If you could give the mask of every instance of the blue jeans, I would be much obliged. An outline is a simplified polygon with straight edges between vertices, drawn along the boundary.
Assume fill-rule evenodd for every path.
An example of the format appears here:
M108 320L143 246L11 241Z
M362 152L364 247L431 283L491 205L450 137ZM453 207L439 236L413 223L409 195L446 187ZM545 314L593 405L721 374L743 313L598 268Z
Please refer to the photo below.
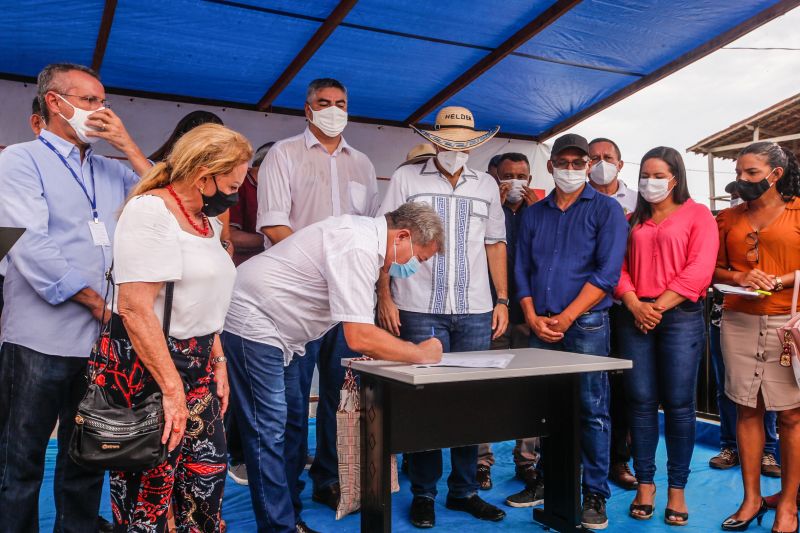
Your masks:
M46 450L53 428L58 420L58 451L54 476L54 490L56 513L54 532L92 532L96 530L104 473L80 467L69 458L68 451L77 406L87 389L86 371L88 359L47 355L22 346L5 342L0 351L0 532L38 532L39 517L38 513L39 491L43 478Z
M725 368L721 350L720 327L712 324L709 328L709 340L711 360L716 381L718 410L720 418L720 449L728 448L734 450L738 450L736 438L736 428L737 416L736 405L725 393ZM777 448L777 436L776 427L777 413L766 411L764 418L765 440L764 453L776 454Z
M346 369L340 364L343 358L359 357L360 356L348 348L345 338L342 325L338 324L321 338L306 345L306 357L312 358L316 361L319 372L319 401L317 409L316 432L316 449L314 462L308 472L316 491L338 482L338 461L336 439L337 428L336 415L340 399L340 392L343 385ZM307 398L310 388L311 380L308 374L308 363L304 364L306 371L304 382L309 388L304 391Z
M400 310L401 332L402 339L416 343L423 341L431 337L432 332L441 341L444 352L459 352L489 350L491 340L491 312L478 314L433 314L409 312ZM413 495L434 499L437 493L436 485L443 473L441 449L405 454L408 462L408 474ZM448 479L449 496L455 498L465 498L476 494L478 489L476 477L478 445L450 448L451 464L451 473Z
M629 409L633 463L637 481L652 485L656 469L655 456L659 438L658 407L662 404L664 412L668 481L669 488L683 489L687 483L695 440L696 418L695 402L699 365L704 351L705 329L702 301L695 303L687 301L663 314L661 322L645 335L636 328L633 315L626 310L617 324L621 340L621 356L633 361L633 368L625 372L625 386Z
M610 497L610 489L608 483L611 426L610 419L610 392L607 372L581 373L580 379L581 455L583 470L582 486L584 494L590 493L602 495L605 499ZM566 331L562 340L555 343L549 343L540 339L533 333L528 344L532 348L555 350L592 355L608 356L610 351L610 332L608 311L604 310L586 313L577 318L571 327Z
M302 412L302 399L300 389L300 362L296 356L289 366L284 366L284 357L281 349L268 345L247 340L227 332L222 333L222 343L227 357L231 390L231 405L234 410L241 437L251 496L259 532L294 533L301 510L297 478L305 463L305 456L300 456L302 445L302 420L308 416Z

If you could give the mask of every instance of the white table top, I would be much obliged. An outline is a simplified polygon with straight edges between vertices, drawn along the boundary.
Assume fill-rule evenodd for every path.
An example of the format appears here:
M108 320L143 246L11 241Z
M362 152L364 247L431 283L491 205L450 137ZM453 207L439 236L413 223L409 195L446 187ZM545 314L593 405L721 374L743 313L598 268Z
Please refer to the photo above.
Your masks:
M505 369L489 368L472 368L438 367L416 368L410 364L376 360L366 361L343 359L341 364L346 367L352 360L352 370L370 374L414 385L494 379L511 378L625 369L633 368L629 360L531 348L506 350L479 352L465 352L458 355L489 355L500 353L512 353L516 355Z

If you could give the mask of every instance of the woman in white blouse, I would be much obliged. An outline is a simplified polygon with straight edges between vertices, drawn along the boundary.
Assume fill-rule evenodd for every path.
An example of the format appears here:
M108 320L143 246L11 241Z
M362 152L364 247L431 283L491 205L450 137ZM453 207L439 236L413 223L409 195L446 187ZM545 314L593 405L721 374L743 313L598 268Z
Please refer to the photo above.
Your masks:
M112 339L119 344L120 360L124 357L135 363L123 376L105 380L108 394L135 402L136 396L149 394L157 387L163 395L165 427L161 442L168 443L169 455L164 463L144 472L111 472L111 492L115 523L130 530L165 530L168 505L174 499L176 526L203 531L218 531L227 457L222 417L228 405L228 378L219 336L230 301L236 270L219 239L221 225L216 216L237 201L237 190L244 180L253 149L242 135L219 125L209 124L195 128L180 139L164 162L156 164L143 178L123 210L114 237L114 280L118 287L117 310L125 329L112 327ZM167 282L174 282L169 338L165 339L162 325Z

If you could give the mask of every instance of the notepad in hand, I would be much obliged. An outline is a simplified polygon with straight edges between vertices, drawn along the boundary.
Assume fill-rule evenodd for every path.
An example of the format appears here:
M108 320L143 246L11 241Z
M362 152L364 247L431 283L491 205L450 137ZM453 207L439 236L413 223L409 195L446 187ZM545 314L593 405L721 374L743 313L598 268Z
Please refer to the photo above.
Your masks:
M727 294L742 296L752 298L758 298L762 296L768 296L772 294L765 291L757 291L753 289L725 284L714 284L713 287L724 295L729 295Z
M499 353L490 355L443 354L442 359L439 363L435 364L421 365L413 365L417 368L438 367L486 368L494 368L505 369L514 357L514 354L508 353Z

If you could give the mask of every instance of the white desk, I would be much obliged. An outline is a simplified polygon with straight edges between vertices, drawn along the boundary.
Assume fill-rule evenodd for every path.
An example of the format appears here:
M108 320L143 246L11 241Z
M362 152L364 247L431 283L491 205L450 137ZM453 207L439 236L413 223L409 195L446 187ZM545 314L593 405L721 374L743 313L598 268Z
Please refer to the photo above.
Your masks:
M413 365L384 361L343 360L343 365L352 364L353 370L413 385L524 377L628 369L632 367L631 361L620 359L530 348L524 349L503 350L502 353L514 353L514 358L505 369L476 368L434 367L417 368ZM457 354L463 356L492 355L491 351L485 352L467 352Z

